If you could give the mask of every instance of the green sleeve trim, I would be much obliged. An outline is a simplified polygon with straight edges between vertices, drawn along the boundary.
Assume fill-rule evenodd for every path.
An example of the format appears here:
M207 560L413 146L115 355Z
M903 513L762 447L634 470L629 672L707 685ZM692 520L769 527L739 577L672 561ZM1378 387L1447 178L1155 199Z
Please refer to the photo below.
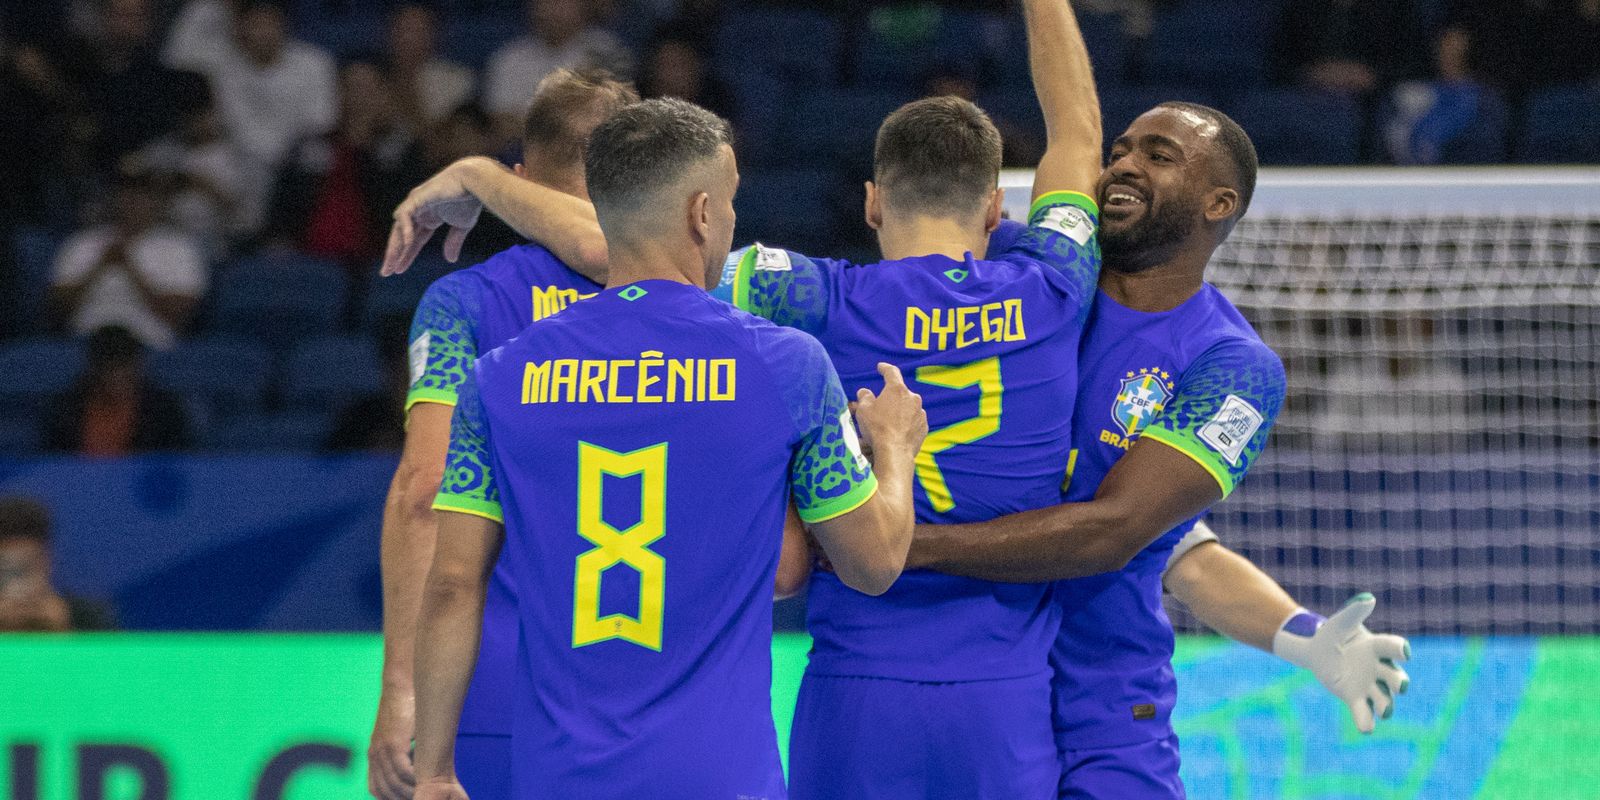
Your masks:
M434 403L453 407L457 404L458 396L455 391L428 387L418 387L410 390L407 395L405 405L405 410L409 411L411 407L419 403Z
M758 245L750 245L740 259L736 269L732 294L734 306L739 309L748 313L753 313L750 302L749 293L749 286L757 255Z
M1059 190L1048 192L1033 201L1029 213L1029 221L1033 220L1041 211L1047 208L1060 205L1072 205L1085 210L1094 215L1098 216L1098 206L1096 201L1085 193L1074 191Z
M1219 469L1215 462L1215 458L1208 454L1205 449L1182 435L1163 428L1152 426L1139 433L1140 437L1152 439L1175 449L1188 456L1205 469L1218 484L1222 491L1223 498L1229 496L1235 487L1235 483L1230 473L1225 469Z
M433 510L462 513L480 517L503 524L503 510L500 504L475 498L441 492L436 498L432 506Z
M878 484L875 474L868 473L867 478L857 484L847 493L810 508L796 508L803 523L812 524L828 521L855 510L867 502L877 492Z

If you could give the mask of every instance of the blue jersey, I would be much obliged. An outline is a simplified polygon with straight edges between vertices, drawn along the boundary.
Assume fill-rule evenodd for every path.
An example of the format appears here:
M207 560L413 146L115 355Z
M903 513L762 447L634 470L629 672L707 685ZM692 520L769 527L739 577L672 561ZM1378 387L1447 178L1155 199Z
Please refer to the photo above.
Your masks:
M521 642L516 679L513 757L518 798L782 798L784 790L770 701L772 596L786 507L791 498L808 523L830 519L864 504L877 486L850 426L845 396L822 348L814 339L745 314L684 283L646 281L607 291L540 322L478 361L455 413L445 481L435 507L504 521L503 559L518 587Z
M1224 497L1231 492L1263 448L1285 396L1285 375L1281 362L1218 289L1208 284L1177 308L1153 314L1131 310L1102 293L1097 297L1079 357L1083 375L1073 423L1074 466L1065 499L1074 502L1091 500L1113 465L1140 436L1157 440L1189 456L1214 478ZM1064 616L1053 651L1055 719L1059 748L1073 750L1124 745L1167 737L1176 688L1170 663L1174 635L1162 604L1160 578L1173 546L1195 523L1191 519L1157 539L1120 571L1059 582L1055 592Z
M924 522L970 522L1057 504L1070 450L1070 411L1078 385L1077 350L1099 272L1096 205L1083 194L1060 192L1039 198L1027 227L1008 246L981 259L930 256L858 265L756 246L734 255L720 291L740 308L816 335L826 348L848 392L882 386L875 364L884 360L900 367L910 387L922 395L931 431L916 461L917 518ZM1043 675L1059 612L1049 599L1050 585L994 583L928 571L907 571L882 597L869 597L848 588L831 572L816 571L809 586L808 627L815 642L808 668L815 674L946 682Z
M555 313L578 299L591 296L601 287L569 269L543 247L524 244L504 251L479 264L444 276L429 287L416 312L410 334L411 383L406 408L422 401L454 406L468 368L478 356L509 340L532 322ZM460 731L467 734L511 735L511 713L506 699L511 689L515 646L515 593L507 569L497 565L486 601L485 620L477 667L461 720Z

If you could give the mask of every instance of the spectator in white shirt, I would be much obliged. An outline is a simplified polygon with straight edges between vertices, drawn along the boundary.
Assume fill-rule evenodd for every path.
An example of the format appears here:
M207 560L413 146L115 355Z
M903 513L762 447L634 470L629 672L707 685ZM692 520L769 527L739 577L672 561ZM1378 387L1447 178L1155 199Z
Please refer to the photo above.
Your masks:
M149 347L169 348L188 321L196 304L207 288L208 275L198 246L192 238L162 223L162 201L150 177L137 174L120 175L114 193L112 222L78 232L66 241L56 259L52 295L70 331L81 335L109 325L121 325Z
M487 66L485 78L485 105L495 117L500 133L507 139L515 138L539 81L558 68L600 67L619 75L630 73L631 59L625 47L614 34L590 24L584 0L529 0L527 10L532 34L508 42L493 54Z
M331 130L337 117L337 84L335 63L329 55L316 47L288 38L284 12L277 4L260 0L244 0L236 14L231 47L225 48L216 64L201 70L210 78L223 121L246 169L246 208L262 209L276 172L291 148L305 138L319 136ZM250 220L251 231L260 220Z
M417 135L423 135L434 125L472 97L475 87L475 75L468 67L442 58L436 53L437 21L433 12L425 6L409 3L396 8L390 19L387 55L390 77L401 112Z
M231 240L246 232L245 221L259 218L259 212L244 207L243 174L241 163L224 127L206 79L195 72L176 71L176 95L181 98L177 131L153 142L131 157L131 167L154 175L171 201L170 215L174 223L201 243L206 259L214 262L224 255Z

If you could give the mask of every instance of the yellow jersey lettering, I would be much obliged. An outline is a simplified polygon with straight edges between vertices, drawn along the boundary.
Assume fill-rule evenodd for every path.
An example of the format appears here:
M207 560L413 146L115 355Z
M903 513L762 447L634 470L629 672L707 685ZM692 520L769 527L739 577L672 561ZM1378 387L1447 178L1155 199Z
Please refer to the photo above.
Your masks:
M980 343L999 342L1020 342L1026 339L1021 299L1011 299L981 305L926 309L906 307L904 342L906 349L915 351L963 349Z
M570 304L579 300L594 297L595 293L580 294L576 289L563 289L553 286L540 287L534 286L532 290L532 321L537 321L553 315L564 309Z
M650 387L662 380L659 376L651 376L651 370L659 370L664 364L662 351L647 351L640 354L638 365L639 382L636 400L640 403L662 403L662 398L659 394L653 395L649 394Z
M598 402L604 402L604 392L602 388L605 378L607 365L605 361L598 361L582 360L581 365L581 378L577 402L581 403ZM591 401L591 392L593 397Z
M619 379L619 372L623 369L634 369L636 361L631 360L610 360L607 375L607 390L605 402L612 403L631 403L635 400L632 395L617 394L622 383Z
M641 352L639 359L560 359L526 363L523 376L522 404L558 403L593 403L730 402L736 400L737 378L737 360L732 358L710 359L665 359L662 351ZM660 386L664 382L666 386L665 397Z
M522 404L546 403L550 378L551 364L548 360L540 363L528 362L525 367L522 394Z
M710 401L731 401L735 399L736 385L736 359L715 359L710 361Z
M574 402L576 398L576 387L578 371L578 361L574 359L558 359L553 362L550 393L550 402ZM557 397L557 392L562 392L559 401Z

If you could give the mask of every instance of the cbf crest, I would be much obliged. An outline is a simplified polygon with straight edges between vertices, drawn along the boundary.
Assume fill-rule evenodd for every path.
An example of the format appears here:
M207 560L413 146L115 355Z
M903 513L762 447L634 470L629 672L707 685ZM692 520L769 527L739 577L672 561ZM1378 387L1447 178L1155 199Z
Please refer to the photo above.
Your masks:
M1112 410L1112 416L1123 432L1124 436L1130 439L1134 436L1163 410L1174 395L1175 383L1167 371L1154 367L1127 372L1118 392Z

